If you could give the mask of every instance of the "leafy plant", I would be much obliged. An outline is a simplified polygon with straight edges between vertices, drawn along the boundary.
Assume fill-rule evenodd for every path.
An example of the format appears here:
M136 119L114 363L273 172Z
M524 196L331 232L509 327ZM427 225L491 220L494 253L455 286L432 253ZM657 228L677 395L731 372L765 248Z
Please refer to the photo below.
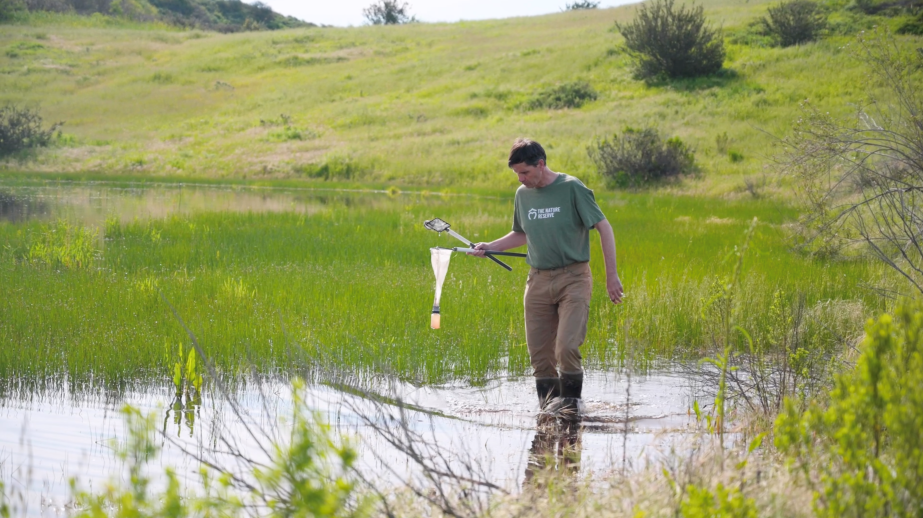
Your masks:
M819 5L810 0L792 0L782 2L778 5L769 7L768 16L760 20L766 32L773 37L780 46L785 47L801 44L816 40L826 25L826 17Z
M179 398L186 394L187 399L194 399L201 395L204 379L202 373L197 367L196 352L194 348L190 347L188 351L188 355L184 355L184 349L181 343L178 347L178 354L173 361L173 383L176 390L176 397ZM168 344L168 351L171 349Z
M758 513L754 498L745 497L738 488L726 488L719 482L714 491L691 484L686 487L686 497L680 505L679 515L688 518L758 518Z
M56 123L47 129L43 129L43 120L37 109L19 106L15 104L9 103L0 108L0 156L7 155L31 148L48 146L55 132L63 123Z
M706 25L703 6L687 8L685 4L675 9L673 0L654 0L642 4L635 19L626 25L616 24L625 39L625 44L635 61L636 74L643 79L651 79L663 76L670 78L693 77L715 73L722 68L725 54L721 32Z
M556 86L547 88L540 91L531 98L525 105L527 109L555 109L578 108L587 102L592 101L597 99L597 93L588 83L580 81L566 83Z
M24 258L27 262L52 268L80 269L88 268L96 257L98 236L97 230L70 223L64 220L60 220L52 225L41 225L33 235Z
M838 376L826 407L814 402L803 414L790 398L775 425L775 444L804 475L816 492L815 511L818 516L840 517L917 516L923 507L923 454L920 431L923 426L923 303L916 301L904 303L893 315L884 315L868 324L856 368Z
M587 149L590 157L595 163L600 174L611 185L618 187L636 187L695 172L694 151L676 136L663 142L657 131L651 128L642 129L626 128L621 136L615 135L610 139L601 138Z
M380 0L363 10L363 15L371 25L390 25L410 23L416 21L415 17L409 14L410 5L406 2L401 3L397 0Z

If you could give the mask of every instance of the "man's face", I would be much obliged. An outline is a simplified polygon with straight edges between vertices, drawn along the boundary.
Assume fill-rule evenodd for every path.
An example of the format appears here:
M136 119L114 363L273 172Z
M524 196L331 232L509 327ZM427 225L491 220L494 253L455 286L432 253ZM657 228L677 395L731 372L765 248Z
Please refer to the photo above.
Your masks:
M544 161L540 160L536 166L530 166L525 163L512 164L511 168L518 176L519 182L527 188L536 188L541 180L542 179L543 171Z

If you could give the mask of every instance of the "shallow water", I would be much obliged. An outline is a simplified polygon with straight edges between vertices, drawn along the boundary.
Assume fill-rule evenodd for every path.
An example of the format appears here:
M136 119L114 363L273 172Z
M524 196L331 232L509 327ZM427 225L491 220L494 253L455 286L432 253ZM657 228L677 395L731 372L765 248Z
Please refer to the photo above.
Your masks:
M161 218L177 214L190 214L200 212L291 212L311 214L332 203L394 205L396 197L380 192L359 192L336 190L306 190L253 187L164 184L90 182L86 183L56 182L21 185L5 185L0 180L0 221L21 222L34 219L68 218L90 225L102 225L109 216L125 221L137 218Z
M587 373L584 396L586 410L578 427L537 426L538 415L532 378L499 378L479 387L464 386L417 387L393 381L379 386L372 394L404 401L406 426L455 458L459 470L467 462L480 468L485 479L510 490L518 490L538 463L554 462L577 475L636 468L653 459L671 442L692 432L689 411L697 393L696 387L674 371L662 370L630 378L601 372ZM164 466L171 465L194 487L198 464L163 437L174 439L193 451L204 452L220 437L245 438L242 422L248 422L265 431L273 430L291 411L291 392L286 382L271 381L236 392L235 400L245 412L244 419L234 413L227 402L207 392L200 404L175 408L171 387L127 393L117 398L74 398L66 394L24 401L6 400L0 409L0 478L10 481L12 493L22 492L27 515L63 513L69 500L69 479L76 476L83 488L99 488L122 468L110 444L126 436L120 409L126 403L158 415L163 452L150 469L159 474ZM338 434L354 439L362 471L383 486L397 486L418 468L373 429L372 423L386 423L385 415L397 415L398 407L328 385L309 386L306 400ZM571 452L565 464L562 454L565 446L577 453L578 463Z

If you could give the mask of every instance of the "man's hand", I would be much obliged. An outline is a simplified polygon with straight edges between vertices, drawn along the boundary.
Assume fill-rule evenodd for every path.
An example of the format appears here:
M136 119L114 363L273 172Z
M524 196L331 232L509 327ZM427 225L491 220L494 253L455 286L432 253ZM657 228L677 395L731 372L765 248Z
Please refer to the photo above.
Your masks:
M478 257L486 257L485 250L490 250L489 243L480 242L475 244L472 248L476 251L472 252L468 252L467 255L470 255Z
M616 304L621 304L624 293L623 295L623 287L619 277L616 275L607 278L607 289L608 295L611 301Z

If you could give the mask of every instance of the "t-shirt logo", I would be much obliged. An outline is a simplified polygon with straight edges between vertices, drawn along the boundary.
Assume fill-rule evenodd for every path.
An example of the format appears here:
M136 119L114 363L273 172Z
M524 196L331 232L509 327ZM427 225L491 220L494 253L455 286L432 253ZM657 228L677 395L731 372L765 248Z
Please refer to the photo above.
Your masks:
M545 208L537 209L533 208L528 211L528 220L542 219L546 219L553 218L556 213L560 212L560 207L554 207L552 208Z

